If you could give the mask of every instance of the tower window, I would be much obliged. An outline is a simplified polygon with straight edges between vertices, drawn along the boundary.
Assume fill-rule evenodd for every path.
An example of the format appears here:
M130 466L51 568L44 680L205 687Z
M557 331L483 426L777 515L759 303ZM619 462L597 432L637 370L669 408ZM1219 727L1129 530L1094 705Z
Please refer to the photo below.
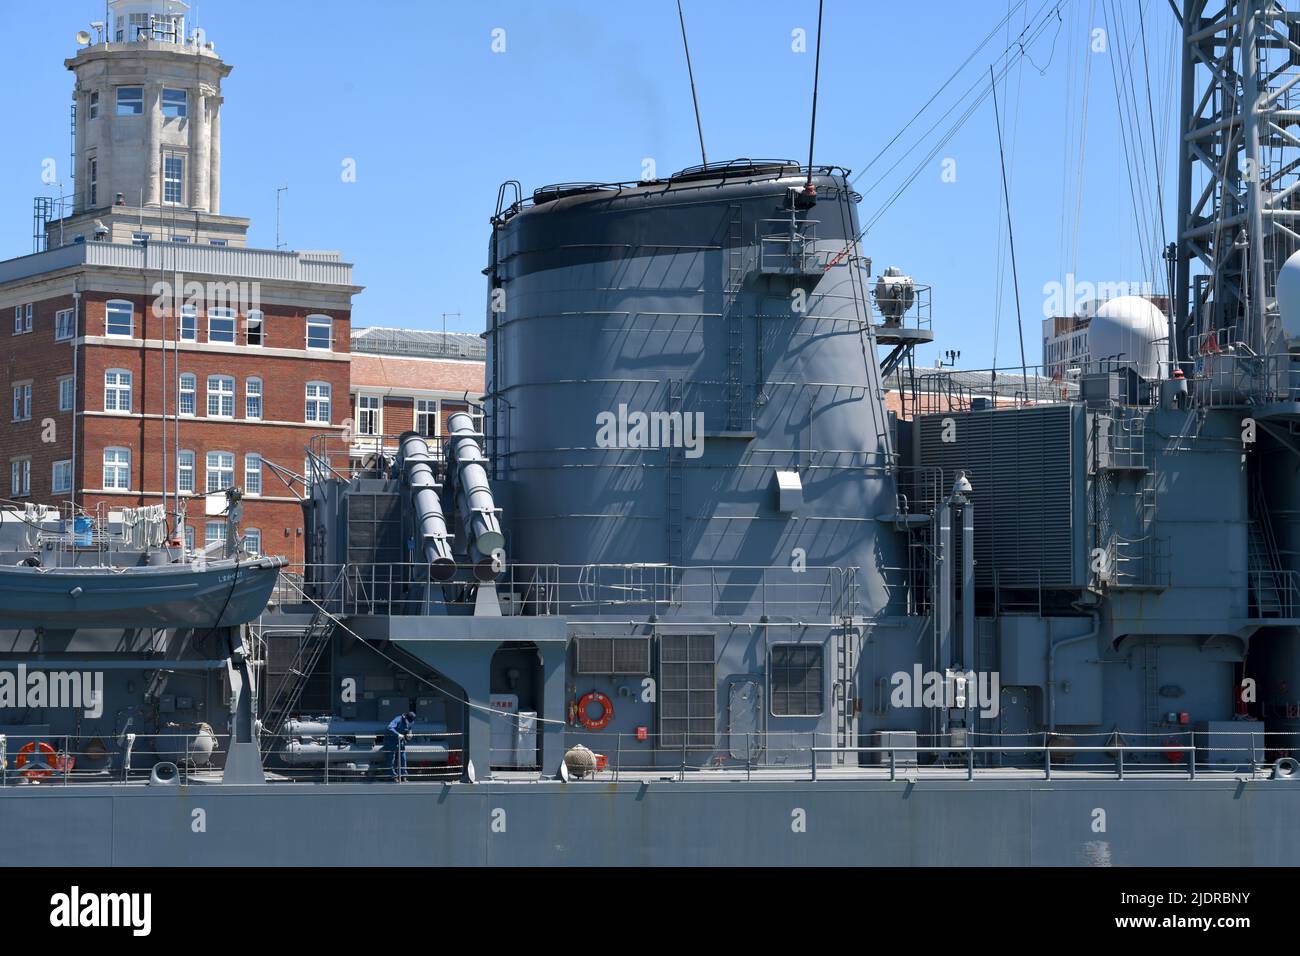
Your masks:
M143 87L118 87L116 91L117 103L117 116L143 115Z
M164 202L178 204L183 201L183 183L184 161L181 157L167 156L164 161Z
M99 107L99 91L92 91L89 97L88 110L89 108L89 118L94 119L98 117Z
M161 101L163 117L187 117L188 95L186 90L163 88Z
M98 169L97 158L91 157L88 162L88 178L89 182L88 191L88 204L91 208L97 205L97 173Z

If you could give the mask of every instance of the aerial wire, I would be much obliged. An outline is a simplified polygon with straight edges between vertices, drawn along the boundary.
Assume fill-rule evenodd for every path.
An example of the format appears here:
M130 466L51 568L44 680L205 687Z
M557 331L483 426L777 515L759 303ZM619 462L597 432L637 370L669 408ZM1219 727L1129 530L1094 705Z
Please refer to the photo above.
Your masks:
M697 95L684 20L682 9L681 0L677 0L677 5L690 86L701 153L702 162L703 166L708 166Z
M822 19L824 0L819 0L814 79L809 142L809 157L808 164L807 185L811 188L813 175L813 149L815 134L819 80L820 54L820 41L822 29Z
M1021 363L1022 367L1022 384L1028 397L1028 380L1024 346L1023 326L1012 220L1007 182L1005 156L1003 149L1001 119L998 113L998 103L996 86L997 78L992 66L990 66L991 85L995 118L997 128L1003 190L1013 282L1013 290L1015 298Z

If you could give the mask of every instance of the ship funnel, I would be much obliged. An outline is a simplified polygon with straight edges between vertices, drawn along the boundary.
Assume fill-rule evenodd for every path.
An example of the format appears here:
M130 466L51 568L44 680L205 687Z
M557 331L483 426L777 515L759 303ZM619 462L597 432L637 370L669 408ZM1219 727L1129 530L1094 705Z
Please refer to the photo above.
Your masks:
M440 488L432 468L433 458L425 438L416 432L405 432L399 440L398 472L410 489L412 506L424 560L429 564L429 579L440 582L449 580L455 573L456 567L451 548L451 539L441 505Z
M483 455L479 443L481 437L470 415L460 411L448 419L449 436L447 446L457 474L458 504L464 533L469 543L469 553L475 564L475 576L482 581L492 580L503 569L505 540L497 517L497 511L485 468L487 460Z

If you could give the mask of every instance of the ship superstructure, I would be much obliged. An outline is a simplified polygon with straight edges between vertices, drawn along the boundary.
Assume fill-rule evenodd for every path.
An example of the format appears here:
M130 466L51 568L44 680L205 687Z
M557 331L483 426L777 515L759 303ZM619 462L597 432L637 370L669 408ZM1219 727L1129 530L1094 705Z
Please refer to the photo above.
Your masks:
M1111 300L1091 317L1089 363L1072 382L1021 379L1021 390L916 374L914 348L934 338L928 286L868 258L848 170L781 159L705 163L660 180L500 189L487 256L487 398L481 410L452 416L442 434L375 435L359 469L356 436L313 438L303 506L308 558L284 570L270 609L246 629L98 635L95 659L125 671L109 695L112 726L62 718L4 728L6 745L62 741L48 774L5 769L0 835L30 850L50 843L49 821L84 812L105 832L75 851L104 863L162 860L184 848L195 862L690 863L1279 863L1297 846L1293 709L1300 588L1292 522L1296 445L1286 237L1290 138L1263 128L1267 101L1291 89L1289 14L1246 0L1208 16L1204 2L1185 5L1187 142L1218 137L1218 154L1186 147L1172 317L1140 298ZM17 632L3 661L54 668L89 636ZM1197 62L1259 63L1238 85L1237 116L1204 116L1194 104L1216 102ZM408 709L418 714L407 752L412 786L390 781L385 724ZM1234 150L1267 176L1200 182L1194 163ZM204 806L229 839L192 841L187 813L150 813L179 799L185 811ZM128 749L127 711L149 730L149 747ZM886 381L904 382L902 406L887 408ZM102 746L92 767L79 758L91 732ZM198 726L206 726L201 762L188 753ZM1270 67L1249 51L1268 48L1288 61ZM1212 207L1217 246L1201 243Z

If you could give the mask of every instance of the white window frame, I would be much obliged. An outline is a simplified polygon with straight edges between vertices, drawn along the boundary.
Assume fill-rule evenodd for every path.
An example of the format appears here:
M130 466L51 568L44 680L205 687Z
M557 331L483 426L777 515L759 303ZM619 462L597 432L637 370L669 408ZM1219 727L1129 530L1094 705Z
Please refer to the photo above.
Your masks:
M311 314L306 317L306 325L305 348L312 350L327 351L332 350L333 339L332 330L332 317L322 314ZM318 329L325 328L327 345L312 345L312 335L313 329Z
M16 335L22 334L23 326L23 309L22 305L16 305L14 309L14 321L13 334Z
M378 436L383 434L382 420L383 416L383 401L382 396L360 393L356 397L355 425L356 424L355 434L367 436ZM365 407L362 403L373 403L373 407Z
M53 462L51 476L51 494L69 493L72 491L72 461L68 459ZM65 477L66 481L60 481L61 470Z
M98 118L100 96L99 91L91 91L88 100L88 107L89 119L94 119Z
M226 522L223 520L205 521L205 550L218 542L224 542L226 539Z
M245 420L261 421L264 409L264 396L263 379L256 377L248 377L245 382Z
M163 159L163 205L184 205L185 199L185 158L177 155L165 155ZM178 167L173 175L172 167L174 163ZM170 198L173 194L177 198Z
M206 414L208 418L234 419L235 381L234 376L222 375L211 375L207 377L206 388ZM215 398L217 403L217 411L213 412ZM229 411L224 410L228 403ZM229 385L228 389L222 386Z
M13 383L12 422L31 421L32 403L32 389L33 385L31 379Z
M208 343L235 344L237 340L237 318L233 309L227 308L209 308L207 312L208 330ZM214 332L214 322L229 323L228 330L223 328L219 331Z
M426 437L439 437L441 430L441 399L423 399L417 398L414 405L413 426L415 431ZM433 425L433 431L429 432L420 429L420 421L423 416L427 421L431 418ZM422 406L431 406L431 408L422 408Z
M305 422L311 423L332 424L332 387L330 383L319 381L306 382L305 389Z
M178 341L189 342L197 342L197 310L195 306L189 305L181 308L177 331Z
M29 333L33 331L34 313L34 303L27 303L25 307L25 323L24 332Z
M129 370L121 369L106 369L104 375L104 412L120 414L131 414L133 398L133 375ZM123 407L123 394L125 398L125 407Z
M234 485L235 456L233 452L221 451L210 451L206 453L205 464L205 493L210 494ZM223 476L227 479L223 482Z
M134 304L127 300L109 300L105 305L105 318L104 323L105 335L110 337L131 338L134 333ZM118 331L112 331L112 323L109 317L115 313L121 314L123 307L129 311L129 316L127 320L127 329L125 333Z
M261 557L262 539L260 528L247 528L243 530L244 544L244 550L249 554L256 557ZM250 538L256 544L250 548Z
M264 313L260 310L249 310L245 317L245 341L248 347L259 348L264 346L266 330ZM252 331L255 326L258 330L255 342Z
M103 488L107 491L129 491L131 478L131 452L129 448L119 447L106 447L103 452ZM119 483L119 477L124 477L126 483Z
M56 311L54 341L66 341L75 337L75 313L73 309L65 309Z
M263 477L262 456L254 451L244 455L244 478L243 493L248 496L258 496L262 495Z
M69 375L58 378L58 411L63 412L70 412L74 410L75 402L75 378Z
M26 456L11 459L11 498L29 497L31 493L31 468L32 460L30 456Z
M194 494L196 488L195 480L196 466L195 451L184 449L177 454L177 466L176 470L177 492Z
M184 417L195 417L197 413L197 378L195 374L186 372L180 375L178 386L178 414ZM189 401L189 411L184 408L187 396Z

